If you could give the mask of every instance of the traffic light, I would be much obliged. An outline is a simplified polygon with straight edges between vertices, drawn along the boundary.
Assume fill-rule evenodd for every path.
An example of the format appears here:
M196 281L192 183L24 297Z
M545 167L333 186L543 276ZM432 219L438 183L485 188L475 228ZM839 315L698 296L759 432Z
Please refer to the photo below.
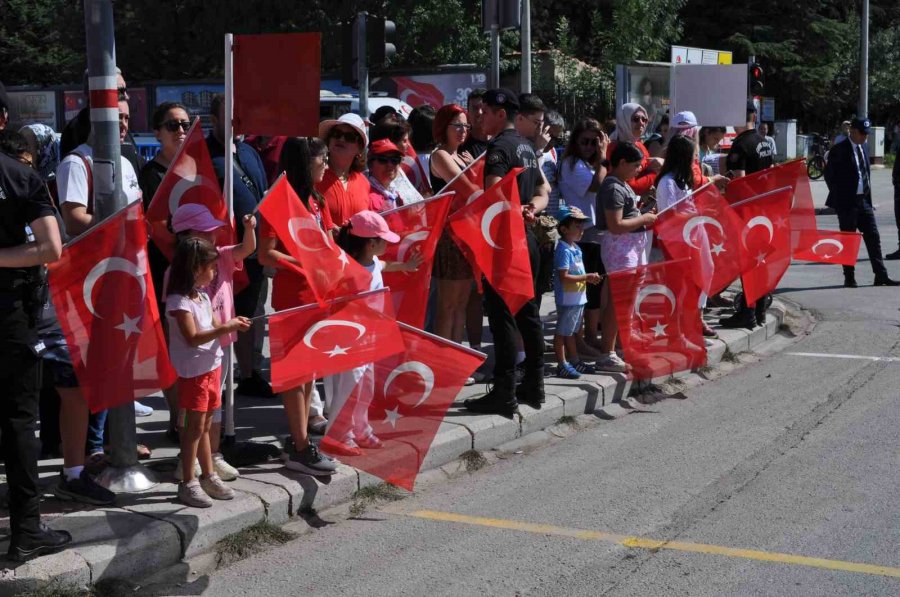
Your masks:
M366 22L366 36L368 59L369 65L373 67L384 67L396 53L396 47L392 42L394 34L396 33L396 24L392 21L373 15L367 15Z
M764 92L764 71L760 64L754 63L749 66L749 88L751 96L761 96Z
M358 87L358 63L359 59L358 42L358 19L355 18L350 21L341 24L341 80L342 84L350 87Z

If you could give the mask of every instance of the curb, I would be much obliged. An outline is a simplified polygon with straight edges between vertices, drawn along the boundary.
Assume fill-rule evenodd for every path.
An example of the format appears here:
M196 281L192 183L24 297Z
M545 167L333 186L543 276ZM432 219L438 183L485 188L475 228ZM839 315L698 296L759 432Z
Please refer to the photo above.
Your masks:
M353 500L355 492L364 487L382 484L380 479L343 465L326 485L309 476L287 470L279 462L241 468L241 477L229 485L238 493L234 500L216 503L214 507L203 510L184 507L174 501L175 484L163 483L145 493L120 495L117 507L90 509L69 513L53 521L53 527L70 531L78 543L60 553L42 557L12 569L0 570L0 597L53 585L87 586L111 578L143 579L165 570L170 581L191 581L189 567L184 561L213 551L218 540L262 521L280 526L295 519L301 511L314 505L319 511ZM606 420L624 416L640 406L636 399L628 397L633 384L621 374L585 375L579 380L546 379L546 402L540 410L520 405L520 415L511 420L499 416L469 415L454 406L444 421L422 465L422 474L455 462L468 450L488 451L557 426L562 417L577 417L587 414ZM766 325L752 330L719 330L720 336L708 350L708 366L718 365L729 352L732 356L754 349L779 334L789 308L792 314L798 307L777 299L768 312ZM650 381L659 384L693 374L689 371ZM465 388L456 403L479 392L472 388Z

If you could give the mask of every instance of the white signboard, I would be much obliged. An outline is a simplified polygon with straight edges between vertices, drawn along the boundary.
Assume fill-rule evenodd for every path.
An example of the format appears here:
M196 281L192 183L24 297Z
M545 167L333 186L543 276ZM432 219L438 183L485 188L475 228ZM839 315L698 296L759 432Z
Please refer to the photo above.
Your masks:
M705 65L697 64L679 65L673 64L670 82L671 114L686 110L694 113L701 126L743 126L746 122L748 71L747 65Z
M676 46L671 46L671 64L723 64L728 65L732 64L733 54L729 51L724 51Z

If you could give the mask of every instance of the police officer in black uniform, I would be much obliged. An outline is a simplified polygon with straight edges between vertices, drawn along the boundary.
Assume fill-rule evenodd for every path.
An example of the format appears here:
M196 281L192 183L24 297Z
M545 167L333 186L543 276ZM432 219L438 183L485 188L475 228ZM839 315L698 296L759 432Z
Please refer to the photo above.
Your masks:
M523 403L539 408L544 401L544 342L536 289L535 298L525 304L516 314L512 314L499 294L485 281L484 286L486 312L494 342L495 364L492 390L482 398L465 401L465 407L473 412L497 414L512 417L517 411L518 404ZM523 167L524 171L518 175L518 186L526 224L526 235L533 280L536 286L539 271L539 255L538 244L530 226L537 214L546 207L549 196L549 187L540 168L533 145L523 134L543 125L544 105L534 96L526 97L526 106L520 106L520 98L507 89L492 89L484 95L484 133L493 136L486 151L484 174L484 187L489 188L514 168ZM521 335L526 355L522 368L524 373L521 383L516 387L517 334Z
M726 175L731 179L744 176L771 167L774 162L774 148L755 127L757 112L754 102L749 102L747 106L747 120L746 127L737 127L738 136L734 139L726 160L728 171ZM742 301L736 308L736 313L730 317L721 319L719 323L722 328L743 328L751 329L765 324L765 312L771 300L771 295L767 295L757 300L755 306L748 306Z
M41 265L58 259L61 253L60 233L47 189L37 172L8 156L0 154L0 387L3 394L0 404L0 439L8 483L11 534L8 558L15 561L24 561L62 548L72 540L70 533L52 530L40 524L37 464L38 444L35 434L41 374L39 357L40 347L35 328L46 290Z

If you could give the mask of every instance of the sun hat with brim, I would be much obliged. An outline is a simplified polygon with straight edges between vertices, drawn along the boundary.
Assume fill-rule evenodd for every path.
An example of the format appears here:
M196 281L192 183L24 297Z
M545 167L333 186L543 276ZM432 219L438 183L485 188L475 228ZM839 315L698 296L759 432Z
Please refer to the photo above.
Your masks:
M178 207L172 217L172 228L175 233L179 233L192 230L200 232L207 232L215 230L226 225L224 223L214 218L206 206L200 204L188 203Z
M368 153L369 157L384 155L395 155L402 156L403 152L389 139L382 139L375 141L369 146Z
M334 120L325 120L319 123L319 138L323 140L327 139L328 134L333 127L339 125L346 125L351 127L357 131L362 137L364 145L368 145L368 138L365 123L359 115L352 113L347 113Z
M368 210L363 210L351 216L349 220L350 226L350 233L355 236L365 238L380 238L390 243L397 243L400 239L399 235L391 231L387 223L381 215L375 212Z

